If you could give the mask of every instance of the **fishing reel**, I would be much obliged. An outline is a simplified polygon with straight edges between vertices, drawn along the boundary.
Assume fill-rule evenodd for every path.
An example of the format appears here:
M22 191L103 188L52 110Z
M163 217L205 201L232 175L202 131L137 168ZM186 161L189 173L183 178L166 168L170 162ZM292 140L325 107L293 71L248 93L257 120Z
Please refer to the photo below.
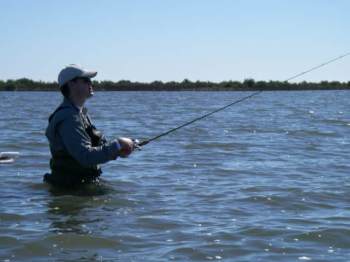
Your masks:
M140 141L137 139L132 139L134 149L136 149L140 151L142 148L140 144Z
M142 147L150 142L151 141L147 140L141 142L137 139L132 139L132 140L134 144L133 143L134 148L138 150L142 150Z

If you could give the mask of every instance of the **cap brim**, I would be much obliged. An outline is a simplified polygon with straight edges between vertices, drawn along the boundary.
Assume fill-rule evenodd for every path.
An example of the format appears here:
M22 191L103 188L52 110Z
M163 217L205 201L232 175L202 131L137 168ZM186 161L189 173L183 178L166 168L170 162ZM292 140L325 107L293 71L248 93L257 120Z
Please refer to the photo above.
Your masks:
M97 74L97 72L95 71L88 71L84 72L81 76L82 77L92 78L96 76Z

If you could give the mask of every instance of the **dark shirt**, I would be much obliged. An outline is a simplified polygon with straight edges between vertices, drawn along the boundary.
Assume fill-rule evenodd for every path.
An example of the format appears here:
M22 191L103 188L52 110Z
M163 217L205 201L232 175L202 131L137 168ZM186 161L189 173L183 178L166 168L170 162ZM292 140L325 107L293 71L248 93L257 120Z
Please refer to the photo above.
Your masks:
M85 108L80 109L71 103L68 99L64 99L61 105L62 109L56 112L49 123L46 131L46 135L49 141L50 150L52 155L59 151L65 151L69 154L83 166L88 167L104 163L108 161L116 159L120 148L120 146L117 140L109 141L111 142L106 141L101 146L93 147L91 143L91 139L86 131L86 127L89 123L89 117Z

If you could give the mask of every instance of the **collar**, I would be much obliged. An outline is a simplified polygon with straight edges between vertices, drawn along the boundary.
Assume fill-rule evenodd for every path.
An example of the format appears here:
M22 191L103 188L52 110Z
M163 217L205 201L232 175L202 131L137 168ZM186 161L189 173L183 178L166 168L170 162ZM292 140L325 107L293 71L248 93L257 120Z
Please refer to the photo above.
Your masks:
M86 114L87 112L87 111L86 107L82 106L80 107L76 105L73 103L72 102L72 101L67 98L64 98L63 102L62 103L63 106L69 106L73 108L79 112L80 113Z

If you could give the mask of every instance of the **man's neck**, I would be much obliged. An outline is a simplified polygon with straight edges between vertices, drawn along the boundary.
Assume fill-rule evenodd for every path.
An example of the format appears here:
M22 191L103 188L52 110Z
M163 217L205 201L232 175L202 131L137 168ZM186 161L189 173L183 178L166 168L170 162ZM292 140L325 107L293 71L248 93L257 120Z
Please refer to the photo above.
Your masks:
M71 97L70 100L74 105L80 109L83 108L83 107L85 103L85 98L84 100L75 98L73 97Z
M72 99L72 97L68 97L70 98L65 98L64 102L65 101L67 101L71 104L78 110L81 112L83 112L84 107L84 103L85 101L83 102Z

